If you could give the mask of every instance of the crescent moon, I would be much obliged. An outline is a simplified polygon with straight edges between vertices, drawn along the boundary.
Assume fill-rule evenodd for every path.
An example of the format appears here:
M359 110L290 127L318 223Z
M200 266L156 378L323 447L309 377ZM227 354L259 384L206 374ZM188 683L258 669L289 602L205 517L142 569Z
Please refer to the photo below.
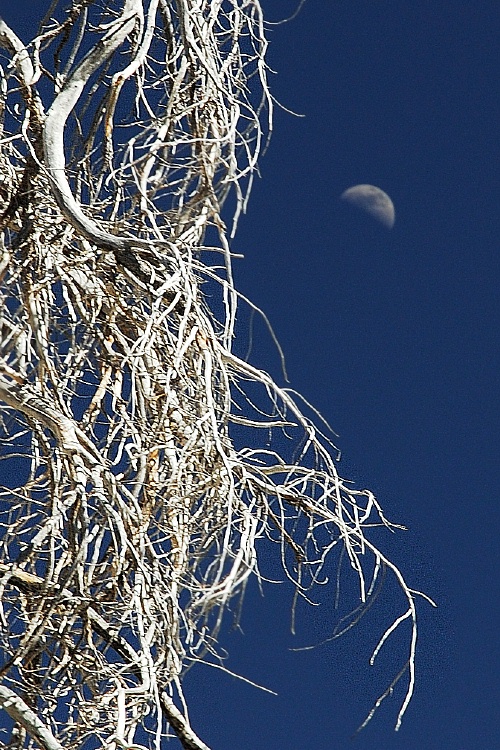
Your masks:
M349 188L342 193L341 199L346 201L369 214L389 229L393 227L395 220L395 209L391 198L382 190L375 186L367 184L360 184Z

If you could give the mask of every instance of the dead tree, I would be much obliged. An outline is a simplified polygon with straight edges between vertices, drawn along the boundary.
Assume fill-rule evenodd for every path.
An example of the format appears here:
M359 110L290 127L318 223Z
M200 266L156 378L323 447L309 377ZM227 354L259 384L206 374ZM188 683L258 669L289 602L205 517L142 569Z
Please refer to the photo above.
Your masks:
M160 747L162 738L174 733L185 748L206 748L191 728L182 688L183 672L194 662L217 662L221 622L230 603L243 595L248 577L260 575L256 541L280 545L283 569L299 596L306 597L330 556L341 550L358 581L359 605L337 626L336 635L355 624L376 596L384 572L394 575L407 603L378 646L407 618L413 625L407 660L380 701L405 674L409 684L398 720L403 716L413 691L416 630L415 595L398 570L367 537L366 530L375 524L390 526L370 491L355 491L337 474L337 455L322 421L306 415L300 398L234 352L236 313L241 300L232 280L230 238L246 202L262 144L270 131L272 104L267 85L265 27L259 0L54 0L29 44L1 21L0 135L1 293L0 436L2 483L0 498L1 707L12 719L2 747L59 749Z

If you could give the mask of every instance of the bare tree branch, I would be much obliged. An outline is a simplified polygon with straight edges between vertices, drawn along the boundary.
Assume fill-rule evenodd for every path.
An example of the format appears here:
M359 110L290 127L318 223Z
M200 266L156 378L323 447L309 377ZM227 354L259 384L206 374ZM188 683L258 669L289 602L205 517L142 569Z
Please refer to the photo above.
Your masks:
M259 0L55 0L33 39L26 44L0 20L0 321L0 640L3 707L26 732L29 750L41 741L40 727L48 725L44 748L74 750L156 747L173 732L185 749L208 750L190 726L182 677L193 662L225 670L220 630L236 599L242 602L249 577L266 578L260 549L274 545L297 600L308 601L317 584L337 569L332 594L351 576L347 599L332 630L332 639L355 625L380 594L382 579L392 577L401 591L401 611L390 622L372 657L406 623L412 623L406 655L376 707L398 682L406 679L406 692L398 719L398 727L414 689L417 626L415 592L371 537L374 525L395 531L371 492L356 489L338 474L338 456L328 424L299 395L275 381L263 368L240 357L244 300L234 285L230 240L246 206L261 149L272 129L272 102L267 79L265 24Z
M62 746L44 724L38 717L15 692L8 688L0 685L0 707L7 712L9 716L24 727L31 737L32 737L46 750L65 750Z
M161 699L162 705L167 715L170 724L174 730L182 745L185 750L210 750L210 748L198 738L184 717L167 694L163 693Z
M65 160L64 131L66 122L91 77L112 55L118 47L123 44L134 28L138 14L142 13L142 0L126 0L122 15L111 24L106 33L90 51L66 80L47 113L43 131L44 140L45 162L52 181L52 188L57 202L65 218L84 236L96 245L121 250L126 249L127 245L123 240L99 229L97 225L86 217L71 191L65 172Z

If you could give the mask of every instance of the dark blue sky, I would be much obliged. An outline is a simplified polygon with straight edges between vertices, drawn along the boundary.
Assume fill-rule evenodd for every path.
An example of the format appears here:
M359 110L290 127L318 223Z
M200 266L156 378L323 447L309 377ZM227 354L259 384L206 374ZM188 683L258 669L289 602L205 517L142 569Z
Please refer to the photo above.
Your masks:
M499 450L500 414L499 280L500 234L500 14L497 2L354 0L335 2L307 0L297 19L271 32L270 64L279 73L271 79L274 93L283 105L306 116L298 119L277 110L274 135L234 247L247 256L236 268L241 289L266 311L284 348L292 384L320 409L339 434L343 474L374 490L390 518L408 525L409 531L383 540L384 549L398 561L411 583L437 599L437 611L422 603L416 693L399 734L392 731L401 695L397 693L354 741L349 738L364 717L391 669L388 659L378 670L366 664L381 621L376 615L343 640L301 655L285 651L294 641L307 642L307 623L296 640L287 634L287 595L269 588L263 601L249 599L243 620L245 638L232 637L233 667L279 691L278 699L223 681L215 695L204 677L205 703L194 716L208 743L219 750L273 748L443 750L492 750L500 746L499 550L500 528ZM347 209L337 198L348 186L363 182L377 184L391 195L398 215L392 233ZM272 20L287 14L294 3L269 1L263 5ZM274 357L271 344L262 344L261 361ZM315 612L312 630L322 616Z
M315 404L336 430L343 455L341 474L375 491L389 518L410 530L382 538L383 549L399 563L411 585L436 599L437 611L421 602L416 694L398 734L392 731L402 695L398 689L362 733L349 739L394 671L390 648L378 667L368 667L368 657L384 627L383 602L391 609L395 597L390 589L380 607L345 638L307 653L288 650L328 635L328 601L309 614L303 608L297 637L289 636L290 592L283 586L267 587L264 599L251 589L241 621L244 635L229 633L230 668L279 692L275 698L223 675L197 670L186 680L193 725L213 750L345 750L494 750L500 746L499 551L500 527L499 447L500 403L499 395L500 106L500 15L497 1L419 0L308 0L295 21L272 28L269 61L278 74L271 77L272 90L282 105L306 116L297 118L277 109L274 135L233 247L246 258L237 262L236 275L241 290L267 313L285 351L291 385ZM373 182L391 195L396 208L396 224L391 233L337 200L347 186ZM278 362L269 339L257 328L254 360L275 372ZM33 3L3 1L0 11L23 37L22 14L32 11ZM262 0L269 20L289 15L296 4L288 0Z

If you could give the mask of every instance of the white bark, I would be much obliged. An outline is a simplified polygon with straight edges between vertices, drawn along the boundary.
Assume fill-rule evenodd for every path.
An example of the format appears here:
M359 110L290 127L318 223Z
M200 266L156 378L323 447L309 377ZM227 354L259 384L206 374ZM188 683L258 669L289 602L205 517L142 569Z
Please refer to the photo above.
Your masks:
M55 198L66 219L85 237L98 246L116 250L125 250L131 244L99 228L97 224L85 215L80 205L73 196L66 173L64 134L66 122L78 101L85 87L95 72L106 62L132 31L135 25L139 10L142 11L142 2L138 0L126 0L122 16L112 23L107 32L70 75L48 111L44 125L43 138L46 165L49 173Z
M3 707L47 750L78 749L90 737L108 750L139 746L135 737L155 720L156 746L174 732L186 750L209 750L190 725L181 676L193 661L224 669L217 655L222 622L252 575L259 576L259 552L263 544L279 544L284 576L305 599L341 548L359 588L350 614L331 627L335 636L354 626L379 594L382 572L389 572L402 590L401 610L376 647L373 658L404 621L412 624L407 660L376 703L376 708L400 680L408 680L398 726L414 689L417 623L414 593L396 566L369 540L373 524L394 530L370 491L356 490L338 475L337 452L327 423L299 395L277 383L266 371L234 354L238 306L247 302L234 286L229 238L221 212L232 190L233 230L246 203L262 143L271 125L272 99L267 88L265 27L259 0L122 0L122 5L90 2L54 3L39 35L27 46L0 20L0 43L12 60L1 80L0 196L7 206L0 220L0 438L2 466L16 467L17 487L0 478L0 646L5 656ZM19 685L31 705L53 710L53 734L46 733L8 686Z
M44 750L65 750L52 733L40 719L37 715L15 692L4 686L0 686L0 706L13 720L19 724L26 730L30 737L37 741Z

